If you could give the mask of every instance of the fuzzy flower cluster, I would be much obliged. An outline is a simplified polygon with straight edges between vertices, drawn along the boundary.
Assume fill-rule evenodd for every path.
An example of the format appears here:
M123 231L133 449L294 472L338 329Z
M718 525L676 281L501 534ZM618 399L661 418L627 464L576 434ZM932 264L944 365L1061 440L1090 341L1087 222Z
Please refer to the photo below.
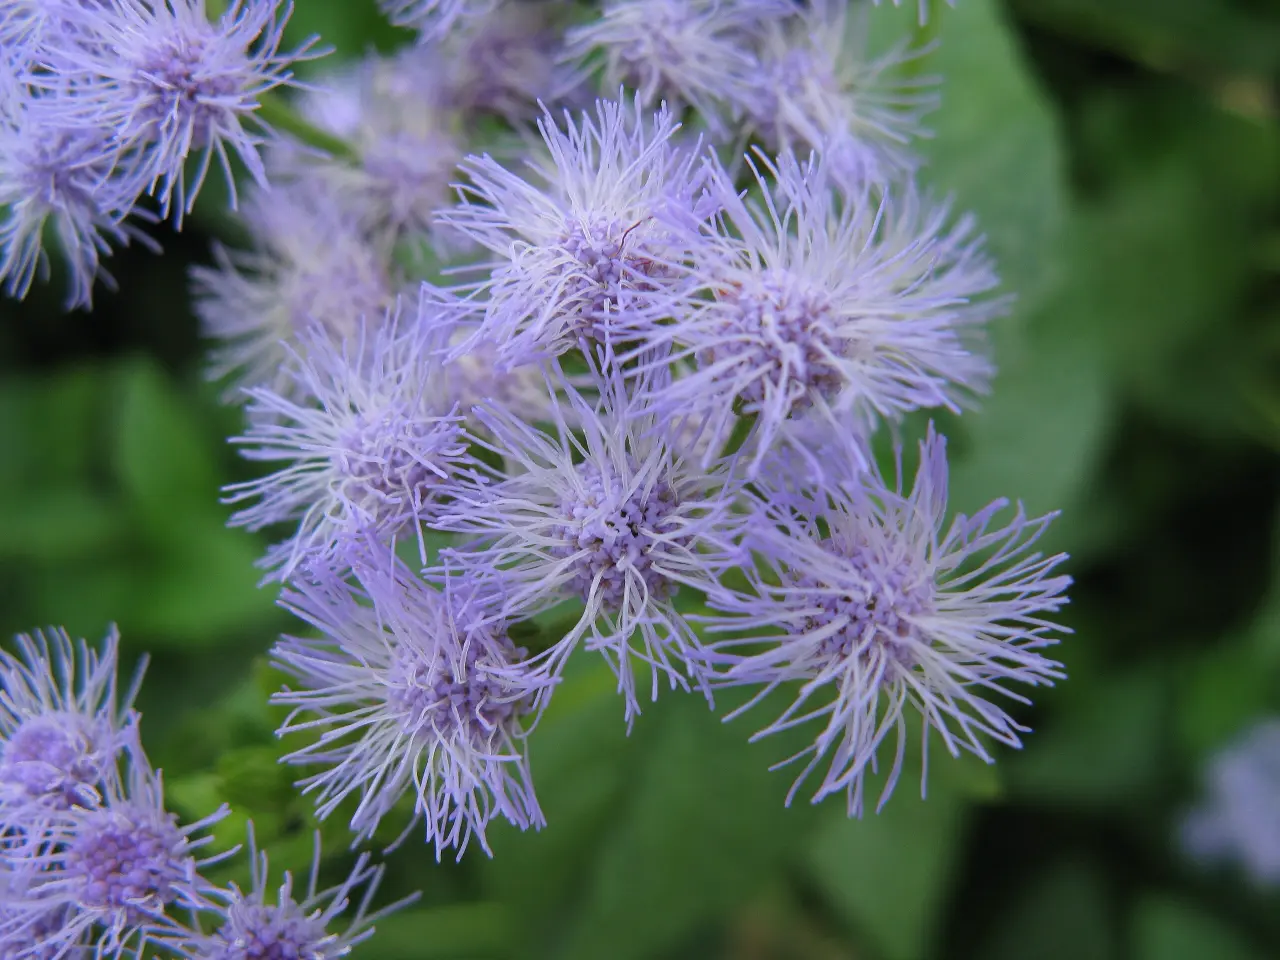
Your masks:
M251 843L251 890L214 885L202 875L203 868L232 856L235 850L205 856L210 829L228 814L226 807L187 825L166 809L161 775L149 765L139 738L139 715L130 707L142 671L122 697L116 687L118 636L113 629L99 650L56 630L17 638L17 655L0 650L0 955L10 960L52 960L87 957L141 958L160 950L190 960L225 960L229 958L338 956L373 932L370 923L407 900L374 913L368 910L382 872L362 856L347 880L335 888L317 893L315 867L305 895L295 895L289 874L274 896L268 889L266 857ZM366 887L350 925L341 934L330 930L358 887Z
M419 42L318 78L263 161L272 185L256 187L241 216L253 249L224 251L193 276L198 310L216 344L214 367L245 399L246 430L232 441L265 472L225 490L235 524L277 535L261 564L309 632L279 640L272 661L291 679L274 701L292 710L280 731L321 816L343 815L357 838L403 839L418 824L438 856L488 842L491 822L542 826L528 738L573 658L598 658L612 672L627 727L665 689L698 693L714 708L718 690L745 686L756 693L741 710L790 699L759 736L803 726L813 736L793 760L816 800L838 793L855 816L874 777L883 804L903 769L908 733L992 763L995 745L1020 746L1022 690L1061 678L1061 666L1046 656L1069 580L1035 545L1050 521L999 500L967 517L948 512L946 440L927 429L912 482L900 439L892 469L882 469L871 441L882 424L901 438L922 410L962 411L990 387L984 329L1008 307L976 221L918 186L916 143L937 94L920 72L932 47L912 44L864 55L872 0L604 0L597 20L564 25L551 10L487 0L383 1L394 22L417 29Z

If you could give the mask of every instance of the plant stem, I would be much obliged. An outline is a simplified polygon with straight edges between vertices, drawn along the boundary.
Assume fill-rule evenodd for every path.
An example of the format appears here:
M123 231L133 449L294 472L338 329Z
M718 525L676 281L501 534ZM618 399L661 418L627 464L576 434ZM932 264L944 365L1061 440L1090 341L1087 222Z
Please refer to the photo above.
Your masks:
M288 134L339 159L355 163L358 159L355 150L348 142L321 129L301 116L277 93L267 93L262 96L259 103L258 116L265 123L274 129Z

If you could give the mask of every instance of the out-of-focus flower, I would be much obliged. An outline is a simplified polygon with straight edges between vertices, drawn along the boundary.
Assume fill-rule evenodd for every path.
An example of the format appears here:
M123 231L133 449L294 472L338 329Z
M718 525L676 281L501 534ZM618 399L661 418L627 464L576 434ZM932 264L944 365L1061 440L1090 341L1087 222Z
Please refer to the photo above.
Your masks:
M118 633L113 626L98 651L82 640L75 644L62 628L17 637L17 656L0 649L0 833L18 817L24 804L34 802L51 809L66 809L74 805L94 806L99 798L99 787L115 768L116 757L130 741L135 718L130 706L141 678L141 667L123 697L117 696Z
M215 246L216 268L196 267L191 272L195 309L206 335L216 340L210 372L212 378L233 377L228 399L243 398L241 387L261 387L281 392L303 385L288 372L286 344L297 344L299 334L318 325L337 343L354 335L363 322L372 326L395 304L395 289L386 260L367 240L355 216L324 197L315 196L301 184L253 191L242 213L255 245L252 251L235 251Z
M650 117L639 104L601 100L593 117L585 113L579 122L566 113L563 130L548 112L538 123L550 155L530 163L536 183L511 172L489 156L467 158L461 166L472 182L463 187L462 203L441 213L441 221L460 230L496 255L491 275L476 286L487 298L478 336L498 343L504 361L519 363L538 356L558 355L579 346L588 349L649 327L674 312L683 297L673 266L683 255L669 222L697 220L700 185L699 151L678 149L671 140L679 126L665 109Z
M261 565L287 579L301 563L336 563L344 547L365 536L386 542L430 516L454 471L470 459L457 406L449 397L443 352L450 331L415 312L396 309L384 319L360 325L354 339L336 344L323 330L315 329L303 337L288 369L298 388L282 393L265 387L249 388L248 433L233 440L247 459L283 463L281 469L265 477L226 487L227 502L258 501L235 514L230 522L253 530L284 521L298 520L297 533L269 550ZM290 399L293 394L311 398L301 403Z
M715 199L722 212L689 248L696 250L694 273L709 299L649 335L647 344L669 338L694 367L686 376L656 383L660 392L651 398L664 413L707 410L717 437L725 435L735 423L733 401L755 419L757 461L793 416L806 411L833 424L851 410L870 427L879 418L895 418L906 411L941 406L954 410L967 393L984 391L992 368L977 346L985 322L1003 310L1004 301L983 297L998 281L967 216L952 226L948 208L934 205L908 185L886 193L866 181L859 193L847 193L825 156L802 165L789 153L755 171L763 202L744 199L724 172L714 180Z
M795 12L798 6L790 0L607 0L599 20L569 30L566 52L571 56L603 63L603 89L612 91L623 85L636 89L641 103L650 108L665 100L676 112L688 105L720 135L728 133L728 123L750 108L758 94L761 66L756 54L763 24Z
M522 668L524 653L509 640L503 622L488 615L471 582L450 576L440 591L413 575L385 551L374 551L355 571L363 587L357 589L332 573L313 571L313 578L294 581L281 603L322 633L319 640L284 637L272 652L279 667L299 681L301 688L276 694L272 702L295 708L279 733L310 734L314 741L286 756L286 761L326 768L301 782L305 792L316 791L319 816L327 817L350 795L360 798L350 824L358 837L368 837L404 794L414 793L414 814L426 822L426 837L439 854L452 846L460 858L472 835L488 851L485 833L489 821L500 816L522 829L544 825L530 778L522 724L543 681Z
M436 522L438 529L475 536L476 540L447 554L469 581L502 585L501 617L526 619L565 600L579 600L584 606L576 623L535 661L538 670L553 680L577 644L601 652L617 675L628 724L638 712L633 656L652 666L652 696L656 696L662 679L687 687L686 673L701 687L698 637L673 601L681 585L705 591L713 585L718 574L741 559L727 534L737 487L731 461L704 468L692 454L677 417L665 423L631 397L615 378L593 404L565 384L556 390L563 398L550 432L531 426L512 410L482 406L476 413L485 430L475 438L510 463L509 476L459 481L453 502Z
M748 633L708 644L726 684L760 686L755 697L732 715L747 710L783 684L800 681L797 699L757 738L817 719L824 725L811 744L779 766L805 761L787 801L815 769L826 767L813 801L844 792L850 815L861 815L866 774L877 769L885 739L894 733L893 761L878 802L883 805L896 785L904 759L908 706L921 715L925 745L935 730L953 757L964 749L991 763L987 738L1017 748L1025 728L989 698L993 694L1027 703L1006 684L1046 685L1063 676L1060 665L1037 652L1055 643L1055 625L1044 618L1064 605L1069 577L1052 574L1065 556L1044 557L1030 549L1052 517L1028 520L1020 507L1008 523L997 525L1003 499L945 528L947 473L944 441L931 432L921 446L921 462L911 494L902 494L901 467L895 486L887 486L873 467L857 485L776 489L761 481L752 495L755 504L746 521L747 542L764 566L746 566L750 590L713 589L708 603L724 615L707 618L710 632Z
M1202 862L1230 861L1239 865L1255 884L1268 887L1280 885L1280 719L1268 718L1247 730L1213 757L1206 770L1205 780L1207 795L1204 802L1187 816L1181 826L1181 843L1190 856Z
M497 5L500 0L379 0L379 4L393 23L416 30L423 42L429 42L444 35L461 22L485 15Z

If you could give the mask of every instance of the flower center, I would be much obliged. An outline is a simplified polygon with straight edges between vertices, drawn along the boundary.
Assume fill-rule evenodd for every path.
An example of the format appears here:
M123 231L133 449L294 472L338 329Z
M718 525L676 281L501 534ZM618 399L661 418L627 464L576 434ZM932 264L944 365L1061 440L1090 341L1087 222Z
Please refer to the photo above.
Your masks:
M759 404L776 392L788 396L793 410L809 407L813 393L831 399L844 383L840 370L830 358L840 354L845 341L837 335L832 307L823 294L805 289L784 273L776 271L764 274L751 291L735 287L720 297L726 306L717 344L707 350L706 360L712 363L735 357L755 374L739 393L745 401Z
M194 144L203 145L207 140L215 114L227 106L222 102L238 93L240 84L232 73L211 68L207 37L180 37L149 51L136 63L132 82L138 102L146 104L137 114L142 123L162 126L192 124L194 128Z
M933 592L931 580L908 563L886 560L864 545L848 545L826 540L827 549L844 559L855 574L837 585L822 582L811 576L800 577L795 584L804 593L804 602L820 609L805 617L796 633L807 634L826 628L836 621L846 621L834 633L823 641L820 650L824 656L835 658L859 657L870 660L876 653L889 656L907 669L916 665L915 645L920 641L915 619L931 610Z
M4 745L0 757L0 782L18 786L31 796L44 796L68 807L77 800L77 789L94 784L100 778L102 761L95 747L97 738L90 722L76 714L60 712L41 715L24 721Z
M461 455L465 449L459 441L461 427L452 420L388 412L374 419L360 418L343 439L342 450L335 456L336 466L343 478L343 495L371 520L385 519L409 507L418 508L434 499L435 490L447 476L447 461Z
M595 593L610 609L622 606L630 579L639 577L652 597L662 600L674 594L679 587L654 569L654 559L664 542L687 544L691 538L672 536L679 527L678 515L680 504L670 484L660 481L629 490L612 477L607 479L596 466L583 463L576 468L581 484L575 495L561 503L566 522L557 529L563 543L552 549L559 558L573 557L573 587L587 600Z
M103 809L89 816L65 853L66 869L84 880L77 901L90 909L125 910L131 914L156 912L176 897L175 884L184 880L192 859L182 854L184 839L173 821L144 816L134 820L118 809Z
M294 903L274 908L250 901L236 903L229 907L227 923L217 932L218 946L209 956L207 960L326 960L328 947L336 938L327 934L318 918L310 918L302 914Z
M633 302L636 297L651 294L669 271L646 254L641 222L629 225L614 221L599 221L589 224L574 221L567 225L559 240L558 282L555 286L562 311L573 317L578 335L588 340L602 341L613 317Z

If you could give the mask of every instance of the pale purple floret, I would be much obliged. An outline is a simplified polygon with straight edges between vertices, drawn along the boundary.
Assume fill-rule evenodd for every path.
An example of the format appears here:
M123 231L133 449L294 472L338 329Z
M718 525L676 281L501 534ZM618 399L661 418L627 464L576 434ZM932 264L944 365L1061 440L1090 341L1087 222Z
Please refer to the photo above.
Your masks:
M141 678L142 664L129 688L120 696L117 689L118 633L113 626L99 650L90 647L83 639L75 644L64 630L57 628L16 637L17 655L0 650L0 832L19 820L25 805L33 803L51 810L64 810L74 805L96 805L103 780L114 770L117 755L129 744L136 718L130 706Z
M119 956L141 951L143 943L169 938L182 931L166 910L207 908L213 888L199 873L200 868L226 857L229 853L201 859L198 853L211 838L195 836L228 815L226 806L198 822L183 826L165 807L160 775L150 768L135 737L127 749L127 758L105 779L102 804L91 808L76 806L47 817L41 844L35 849L25 848L13 854L32 871L27 882L27 895L52 910L66 910L62 923L46 945L69 946L83 942L92 946L94 956Z
M94 281L100 278L110 290L115 284L100 264L114 245L123 246L136 239L158 252L158 247L142 232L125 221L136 200L136 188L121 177L110 132L91 126L74 126L61 117L60 101L72 95L48 90L34 94L21 85L11 87L0 102L0 206L4 211L0 226L0 278L9 297L24 298L36 278L47 279L50 267L43 240L50 233L63 256L67 270L67 308L91 307Z
M59 30L42 39L39 60L47 75L73 88L73 95L60 99L65 123L74 129L111 131L122 163L130 168L139 192L147 189L156 195L164 217L172 214L178 223L190 211L215 155L223 169L234 207L235 189L229 157L236 155L253 178L265 184L265 173L259 151L268 128L255 116L262 95L292 81L291 65L308 57L307 46L289 53L280 51L284 25L293 7L283 0L233 0L215 23L209 20L203 0L104 0L82 8L76 30ZM190 183L183 172L187 159L199 157Z
M602 89L616 91L621 84L635 89L644 106L655 107L664 100L677 111L688 105L719 135L728 135L729 123L751 108L757 97L761 65L756 52L763 23L780 19L798 10L793 0L607 0L599 19L568 31L566 54L602 66Z
M336 343L354 336L362 321L372 324L394 306L396 290L386 259L368 241L357 217L328 198L315 195L303 183L252 192L241 213L255 245L252 250L231 250L215 245L215 267L194 267L191 272L194 306L205 335L215 340L210 367L211 379L231 378L227 400L243 399L242 387L263 387L283 393L302 385L288 375L286 344L298 345L298 334L319 325Z
M734 424L734 408L755 418L753 445L758 457L774 446L782 429L793 417L804 413L833 424L847 421L851 411L868 431L879 418L892 419L914 409L943 407L956 411L968 396L985 390L992 370L980 347L984 323L1004 310L1004 301L983 296L998 283L970 216L954 221L947 206L934 204L908 184L886 192L866 181L859 192L849 194L824 156L802 163L784 153L775 164L764 158L755 170L762 203L743 197L723 170L714 179L715 200L723 210L689 247L697 251L693 271L704 292L704 302L648 336L648 346L668 338L693 370L660 388L652 399L666 414L705 409L718 436L725 436Z
M379 0L379 5L394 24L416 30L422 42L428 42L439 38L471 18L483 16L496 6L501 0Z
M342 957L375 933L374 924L383 917L419 898L417 893L373 912L370 908L385 868L371 865L369 853L362 853L342 883L322 891L318 887L321 853L319 832L315 836L315 845L308 883L302 890L295 889L293 876L287 870L274 894L268 889L269 878L267 853L256 848L252 822L248 826L250 867L250 887L244 892L235 883L213 895L217 902L210 932L192 931L172 946L187 960L320 960ZM356 908L340 933L330 929L354 902Z
M655 699L663 678L688 690L689 680L705 690L698 670L700 641L674 601L682 586L705 592L719 573L742 560L728 536L737 484L732 462L722 461L705 468L693 454L681 417L661 421L613 380L593 403L564 383L554 389L563 399L548 430L532 426L510 410L484 405L475 412L484 429L474 440L496 452L509 466L507 474L458 484L454 500L435 526L476 539L446 554L470 582L502 584L501 617L527 619L566 600L583 604L579 615L530 666L551 680L558 677L566 659L579 644L602 654L616 674L628 725L638 712L636 660L649 665Z
M651 116L638 104L600 100L594 113L575 118L566 112L562 129L548 111L538 123L549 153L530 162L528 179L507 169L489 156L468 158L461 164L471 183L460 187L461 204L441 212L441 219L495 254L491 276L476 286L488 299L479 335L498 344L505 360L520 361L628 338L629 331L644 330L678 310L686 287L675 268L685 255L669 223L698 219L701 187L700 151L680 149L671 141L679 126L665 109Z
M759 483L746 525L748 543L762 563L745 569L751 589L713 591L708 603L724 615L708 618L710 632L737 634L707 645L727 684L759 686L757 694L731 717L749 709L783 685L799 682L796 700L756 738L815 721L822 727L811 744L778 766L804 762L787 802L816 769L822 776L813 801L843 792L851 817L862 813L864 784L887 750L893 760L878 801L882 806L896 785L904 760L908 707L921 715L925 748L922 793L927 772L927 743L935 730L952 757L964 750L992 763L988 739L1016 748L1026 728L987 697L994 694L1025 703L1007 684L1048 685L1063 676L1061 665L1040 655L1062 629L1044 618L1064 605L1069 577L1052 574L1065 556L1045 557L1031 549L1053 515L1028 520L1021 507L1002 525L996 516L1009 505L1002 499L945 527L947 476L945 441L931 431L921 446L921 461L911 493L903 495L900 464L896 485L888 486L873 467L861 483L829 488L774 489Z
M261 564L279 578L288 578L301 564L333 561L354 540L369 537L387 542L407 529L411 534L433 513L454 472L470 463L459 408L449 395L443 353L450 330L416 311L396 309L375 323L361 324L353 338L337 344L319 328L302 337L299 351L291 350L289 373L298 386L284 393L265 387L248 388L248 431L233 440L247 459L280 464L280 470L264 477L226 487L226 503L257 501L236 513L229 523L254 530L285 521L298 521L297 533L269 550ZM310 398L299 403L292 395Z
M300 179L298 189L331 195L375 242L387 250L402 238L416 239L427 234L437 245L449 243L433 220L435 211L449 200L456 167L464 152L455 130L454 105L447 103L439 75L440 68L428 50L412 47L389 57L370 55L358 63L318 79L299 99L299 108L305 117L350 145L357 161L331 158L294 143L271 159L271 172Z
M412 792L414 819L425 820L427 841L435 846L437 859L447 847L456 849L459 859L472 836L489 853L485 832L491 820L500 817L523 829L544 825L530 776L523 724L544 681L521 667L525 654L508 636L503 622L492 617L470 583L448 576L441 591L421 580L386 552L374 552L355 569L363 587L355 588L331 573L293 582L281 603L320 632L320 640L284 637L272 651L276 665L297 680L300 688L275 694L272 702L295 708L278 733L302 732L314 741L286 756L285 761L327 768L301 781L305 793L315 791L319 816L326 817L351 795L359 800L349 825L359 838L369 837L402 797Z
M1204 801L1186 817L1181 826L1181 845L1191 857L1203 863L1231 862L1238 865L1253 883L1261 887L1280 886L1280 719L1266 718L1242 733L1210 760L1204 777L1207 794Z
M927 134L922 125L924 116L937 107L936 78L922 77L903 69L929 49L911 49L904 43L875 57L867 53L867 10L840 0L813 0L792 18L765 23L759 50L760 65L755 90L746 102L748 129L761 138L770 150L806 153L812 149L823 149L842 176L856 180L866 176L888 179L919 166L911 142Z

